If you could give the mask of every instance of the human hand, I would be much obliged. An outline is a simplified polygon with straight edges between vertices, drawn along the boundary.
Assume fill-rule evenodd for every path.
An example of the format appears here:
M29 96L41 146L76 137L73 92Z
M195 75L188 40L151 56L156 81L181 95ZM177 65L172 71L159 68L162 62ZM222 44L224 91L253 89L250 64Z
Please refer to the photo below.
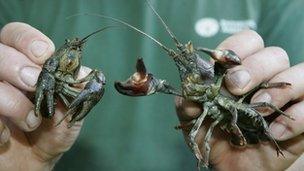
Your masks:
M277 157L275 148L269 143L264 143L243 148L237 148L230 145L224 132L220 130L215 131L211 143L210 163L214 166L215 170L283 170L288 168L293 169L303 168L299 161L303 159L304 145L304 138L302 134L304 131L304 103L303 99L304 91L304 77L303 73L304 67L304 63L291 67L289 65L289 59L287 54L283 49L276 47L264 47L263 39L254 31L246 30L228 38L219 45L217 49L231 49L241 58L242 64L229 70L225 79L225 85L230 92L235 95L242 95L254 88L264 81L277 82L287 82L293 84L289 87L258 90L252 98L250 102L270 102L280 108L287 105L285 112L295 118L295 122L281 115L270 124L270 132L279 142L280 146L283 150L285 157L281 156ZM203 111L198 104L180 98L176 98L177 114L182 124L186 123L195 118ZM204 137L210 124L204 123L200 129L196 140L202 150ZM263 111L263 115L266 116L271 114L270 110ZM183 131L186 137L189 132Z
M70 129L67 128L67 122L64 122L55 128L55 125L63 116L66 111L65 107L60 103L57 104L56 113L52 119L45 119L40 116L36 117L33 111L33 104L29 99L27 95L35 90L35 85L39 74L41 70L41 66L53 53L55 49L53 42L39 31L27 24L15 22L7 24L3 27L0 33L0 125L0 170L51 170L54 166L56 161L60 158L61 154L70 148L76 139L81 128L82 122L78 122ZM83 66L78 77L84 77L91 70Z

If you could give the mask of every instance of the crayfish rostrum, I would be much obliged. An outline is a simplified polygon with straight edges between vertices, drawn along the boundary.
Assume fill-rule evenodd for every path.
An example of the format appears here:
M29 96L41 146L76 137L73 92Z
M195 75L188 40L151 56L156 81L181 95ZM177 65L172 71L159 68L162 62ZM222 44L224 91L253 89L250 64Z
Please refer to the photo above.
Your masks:
M151 95L157 92L179 96L200 104L203 109L203 113L186 125L191 127L190 133L186 137L187 142L198 160L198 166L202 165L207 167L209 163L209 155L211 149L209 143L215 127L218 126L224 131L231 135L230 141L233 145L240 146L246 146L246 144L257 143L260 141L269 140L274 144L278 154L284 155L269 131L268 124L257 109L261 107L267 107L291 119L293 119L275 106L269 103L263 102L250 104L245 101L246 97L250 97L252 93L261 88L284 88L290 84L285 82L271 83L265 82L243 96L239 97L234 96L223 93L223 79L228 69L234 66L242 64L237 54L228 49L226 50L211 49L200 47L194 47L191 41L185 44L181 44L149 2L148 3L150 7L161 22L177 47L177 51L169 48L153 37L126 22L116 18L98 14L87 14L112 20L129 27L152 40L162 48L174 61L179 72L181 83L181 92L174 89L167 81L158 78L147 71L142 59L137 59L136 69L137 71L125 81L115 83L116 90L122 94L130 96L142 96ZM199 129L206 118L213 120L203 141L204 143L202 150L203 155L196 141L196 137ZM215 65L205 60L200 56L200 52L206 53L215 61ZM186 126L181 124L178 128L183 128Z
M82 54L83 45L90 36L106 29L110 27L105 27L92 33L82 39L76 38L69 40L67 39L64 45L59 48L45 63L39 76L36 87L35 100L35 106L34 110L36 115L41 115L44 117L50 118L54 115L55 111L56 100L59 98L68 109L66 114L58 124L68 116L72 116L67 127L71 127L75 122L83 119L88 113L101 99L104 93L105 77L101 71L93 70L85 77L81 79L77 79L78 74L81 66ZM77 84L84 83L87 82L82 90L74 86Z

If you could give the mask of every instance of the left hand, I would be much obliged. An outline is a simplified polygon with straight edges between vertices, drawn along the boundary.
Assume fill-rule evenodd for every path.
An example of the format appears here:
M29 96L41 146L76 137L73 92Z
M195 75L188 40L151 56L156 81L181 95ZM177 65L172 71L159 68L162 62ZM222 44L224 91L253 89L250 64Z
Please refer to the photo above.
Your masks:
M56 162L61 156L65 152L72 146L79 134L83 122L78 122L70 129L67 128L67 122L63 122L59 126L55 127L55 125L63 116L66 110L62 103L57 104L54 117L51 119L46 119L34 116L33 108L33 104L25 94L35 91L35 84L41 69L41 65L53 54L55 47L51 40L46 36L36 29L25 23L14 22L8 24L3 27L0 33L0 170L14 170L12 171L25 170L37 171L44 170L51 170L54 166ZM90 69L82 67L79 77L83 77L89 73Z

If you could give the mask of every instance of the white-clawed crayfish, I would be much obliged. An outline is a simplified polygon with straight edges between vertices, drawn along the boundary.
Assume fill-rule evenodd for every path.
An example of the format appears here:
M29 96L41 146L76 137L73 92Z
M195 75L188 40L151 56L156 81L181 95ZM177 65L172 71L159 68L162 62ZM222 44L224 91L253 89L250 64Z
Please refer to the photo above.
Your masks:
M56 99L59 98L68 109L66 114L58 124L68 116L72 116L67 127L71 127L75 122L84 118L88 113L101 99L104 93L105 77L101 71L93 70L85 77L81 79L77 79L78 74L81 66L82 54L83 45L89 37L110 27L108 26L96 31L81 39L77 38L73 38L72 40L66 40L65 44L58 49L45 63L39 76L36 87L35 100L35 106L34 110L36 115L41 115L48 118L52 117L55 112ZM77 88L73 85L78 84L87 82L83 89Z

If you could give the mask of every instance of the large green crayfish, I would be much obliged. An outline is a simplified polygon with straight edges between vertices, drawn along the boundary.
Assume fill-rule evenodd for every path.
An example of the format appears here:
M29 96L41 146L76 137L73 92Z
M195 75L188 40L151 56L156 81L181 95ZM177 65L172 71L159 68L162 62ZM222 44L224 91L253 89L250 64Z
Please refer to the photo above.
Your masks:
M236 65L241 65L241 60L232 50L216 50L200 47L194 47L191 42L184 44L180 43L174 34L170 30L163 20L148 1L150 7L161 22L175 43L178 51L168 48L156 39L146 33L127 23L122 20L99 14L87 14L109 19L127 26L149 38L161 47L174 61L179 71L181 82L181 92L174 89L167 81L157 78L152 74L147 71L142 59L138 59L136 66L137 71L125 81L115 83L116 90L122 94L130 96L144 96L153 94L157 92L179 96L200 104L203 109L203 113L186 125L191 127L190 133L186 137L187 141L198 161L199 166L203 165L207 167L209 163L209 156L211 148L209 143L215 127L220 126L222 130L231 135L231 143L237 146L246 146L246 144L257 143L260 141L269 140L274 144L278 154L284 155L269 131L268 124L257 109L261 107L267 107L272 109L278 113L292 119L292 118L272 104L265 102L261 103L247 104L244 100L256 90L260 88L283 88L291 84L285 82L271 83L266 82L257 87L252 91L241 97L234 97L223 93L223 80L226 70ZM204 142L202 150L203 155L196 141L196 137L199 129L206 118L213 120L203 141ZM211 56L216 61L214 65L203 59L198 52L204 52ZM185 127L185 125L181 125L179 128Z

